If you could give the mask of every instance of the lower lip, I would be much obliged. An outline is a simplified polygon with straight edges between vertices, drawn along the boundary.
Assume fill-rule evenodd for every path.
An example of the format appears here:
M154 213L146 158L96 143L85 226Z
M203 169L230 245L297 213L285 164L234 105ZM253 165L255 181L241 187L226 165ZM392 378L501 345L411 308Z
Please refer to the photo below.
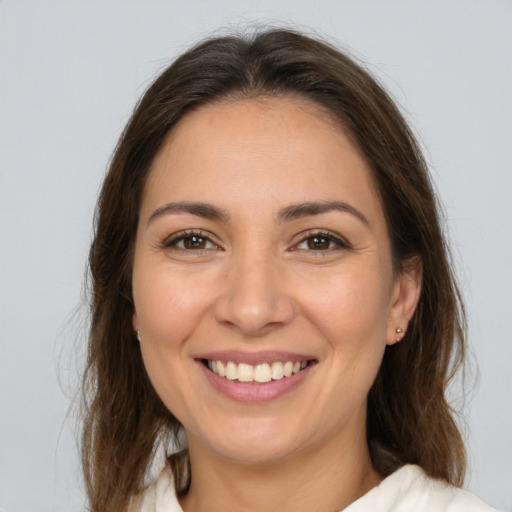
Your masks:
M226 396L234 400L242 402L265 402L275 400L293 391L302 383L309 373L311 366L309 366L297 373L289 377L284 377L278 380L274 380L267 383L242 383L237 380L230 380L216 374L211 371L200 361L196 361L200 369L213 387Z

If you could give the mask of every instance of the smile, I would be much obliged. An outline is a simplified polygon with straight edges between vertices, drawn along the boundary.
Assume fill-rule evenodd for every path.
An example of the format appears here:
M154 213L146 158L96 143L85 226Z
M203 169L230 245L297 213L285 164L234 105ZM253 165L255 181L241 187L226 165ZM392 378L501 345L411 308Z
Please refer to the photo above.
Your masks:
M235 401L248 403L265 402L283 398L301 387L319 361L310 355L271 351L261 351L254 353L235 351L219 351L214 353L202 354L195 358L196 364L210 385L224 396Z
M270 363L262 363L254 365L246 363L236 363L231 361L211 360L205 360L206 366L215 374L228 380L246 383L256 382L257 383L266 383L287 378L298 373L307 367L310 361L277 361Z

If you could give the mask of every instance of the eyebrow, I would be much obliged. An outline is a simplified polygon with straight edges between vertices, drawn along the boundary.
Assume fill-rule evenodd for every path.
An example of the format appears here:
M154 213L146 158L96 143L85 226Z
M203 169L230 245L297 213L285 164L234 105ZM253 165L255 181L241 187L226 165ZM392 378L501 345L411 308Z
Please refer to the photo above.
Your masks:
M347 203L339 201L321 201L319 202L310 202L294 204L284 208L279 212L277 217L278 221L287 220L292 220L307 216L318 215L332 211L339 211L348 213L354 216L367 226L371 226L366 216L361 211Z
M347 203L339 201L318 201L293 204L281 209L278 213L276 218L278 222L298 219L303 217L323 214L332 211L339 211L351 214L368 227L370 223L361 211ZM150 216L148 220L148 225L157 218L169 214L179 214L186 213L213 220L228 222L230 218L229 213L225 210L208 203L198 202L170 202L156 209Z
M230 216L227 211L207 203L197 202L171 202L156 209L151 215L148 220L148 225L157 218L167 214L174 213L178 214L187 213L201 217L214 220L219 220L224 222L228 221Z

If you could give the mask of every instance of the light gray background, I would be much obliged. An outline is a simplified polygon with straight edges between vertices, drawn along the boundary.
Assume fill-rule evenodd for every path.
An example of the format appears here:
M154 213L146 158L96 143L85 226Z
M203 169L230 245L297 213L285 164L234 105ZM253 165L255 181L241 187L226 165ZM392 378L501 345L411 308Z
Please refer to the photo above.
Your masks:
M311 28L346 47L367 62L399 101L427 150L436 182L445 203L452 245L468 304L470 339L481 374L479 388L468 406L469 488L495 507L512 511L512 350L511 327L512 305L511 183L512 153L512 4L511 0L339 1L132 1L128 0L44 1L0 0L0 137L1 159L0 192L0 510L4 512L81 510L84 503L75 437L75 420L68 410L70 402L62 390L73 392L81 359L74 361L82 315L70 316L80 301L84 265L89 244L94 200L112 148L135 102L153 75L189 44L216 29L271 21Z

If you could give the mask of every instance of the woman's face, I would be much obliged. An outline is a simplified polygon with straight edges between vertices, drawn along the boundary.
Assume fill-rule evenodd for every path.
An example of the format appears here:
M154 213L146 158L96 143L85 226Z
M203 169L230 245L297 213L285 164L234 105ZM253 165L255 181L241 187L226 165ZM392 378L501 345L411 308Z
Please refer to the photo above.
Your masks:
M396 342L396 328L405 328L415 306L419 289L415 279L393 273L387 228L369 168L349 138L318 107L296 97L222 102L204 106L186 116L172 132L153 163L142 200L133 267L134 329L140 331L142 356L151 382L166 406L183 423L192 449L246 463L278 460L324 448L352 450L365 446L366 399L381 362L386 345Z

